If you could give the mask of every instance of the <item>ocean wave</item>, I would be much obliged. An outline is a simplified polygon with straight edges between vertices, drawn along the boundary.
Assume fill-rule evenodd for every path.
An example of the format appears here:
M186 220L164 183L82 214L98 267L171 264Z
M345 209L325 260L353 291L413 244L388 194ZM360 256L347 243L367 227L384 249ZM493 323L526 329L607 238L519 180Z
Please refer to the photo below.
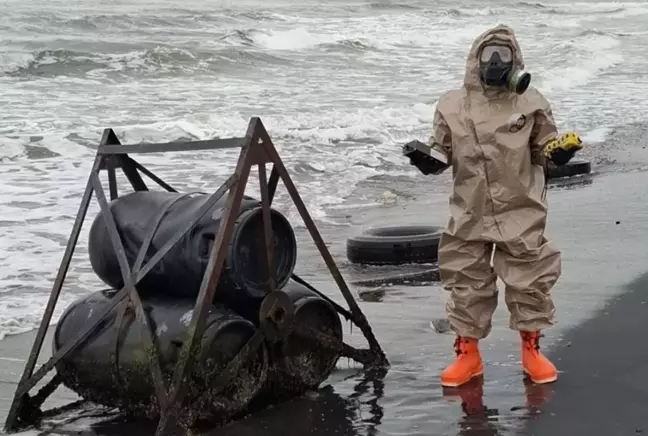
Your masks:
M10 76L34 75L41 76L53 76L68 73L73 73L86 72L106 65L93 59L94 54L62 49L54 49L52 50L44 50L33 53L25 58L17 65L13 65L3 66L4 74Z
M181 74L220 71L223 63L240 64L272 63L285 64L289 61L278 56L231 47L209 51L192 50L187 48L164 46L157 46L152 48L118 53L96 53L64 49L56 49L37 51L26 56L18 62L0 66L0 73L12 77L31 76L48 77L90 75L94 74L115 73L131 75L141 73L149 75L153 73L164 74Z
M247 11L243 12L237 11L232 11L229 15L235 18L242 18L252 20L256 22L263 21L276 21L283 22L291 20L296 17L293 17L269 11Z
M371 9L386 10L416 10L421 9L421 6L408 3L397 2L387 1L379 1L375 2L369 3L368 7Z
M377 48L366 41L362 41L358 39L342 39L333 43L325 43L318 46L327 51L331 51L346 50L350 51L359 52L370 50L376 50Z
M284 22L294 20L296 17L268 10L241 11L241 10L225 8L217 11L206 13L203 11L197 11L182 9L172 9L172 11L179 12L179 17L198 22L207 22L211 23L218 22L243 22L247 21L260 22Z
M545 48L547 53L542 61L549 67L539 74L540 82L539 88L544 92L558 92L585 87L593 80L611 68L621 63L624 59L623 53L618 49L622 41L616 36L605 32L591 31L580 31L576 36L564 39ZM571 62L565 63L564 58L569 58Z
M236 29L221 36L217 39L219 42L234 45L255 46L255 41L252 35L255 31L252 29L240 30Z
M254 65L259 66L263 64L284 65L291 63L290 60L275 54L253 50L244 50L233 47L217 50L209 59L209 70L219 70L223 63L219 61L223 61L231 64L235 67L242 65Z
M534 3L523 1L519 2L517 2L516 5L517 6L525 8L539 9L543 10L547 9L547 6L546 6L541 3L536 2Z
M493 15L499 12L493 9L481 8L470 8L472 9L464 8L450 8L443 10L431 10L432 13L437 14L441 13L454 18L470 17L481 16L486 16Z
M134 29L153 29L182 27L187 25L182 16L165 16L157 14L87 14L83 15L55 14L43 12L35 12L21 18L21 29L39 34L44 33L50 33L52 28L62 32L79 32L91 33L99 31L113 32Z
M103 14L99 15L84 15L83 17L71 20L74 23L78 23L82 25L90 25L97 29L108 28L129 28L134 26L151 27L174 27L180 24L178 17L173 16L167 17L155 14L140 14L136 15L124 14Z
M0 136L0 162L8 160L14 160L21 157L25 155L25 147L22 146L19 140L12 138Z
M105 69L117 71L140 70L148 71L164 69L168 71L179 70L195 70L205 60L188 50L172 47L159 46L154 48L118 54L108 54L94 53L63 49L44 50L33 53L23 64L5 72L6 75L15 76L27 75L46 76L76 75L89 72L94 70Z
M577 37L601 36L606 37L621 38L633 35L631 33L619 32L606 31L594 29L587 29L577 34Z
M143 31L161 29L184 29L191 30L198 22L207 25L251 22L255 23L268 22L284 22L294 20L296 17L267 10L244 11L232 9L218 9L211 11L172 8L154 12L145 11L134 14L121 13L117 14L88 14L82 15L52 14L39 12L27 15L22 20L25 24L25 30L40 32L49 32L51 27L63 30L74 30L90 32L99 31L134 30Z
M303 26L291 29L285 30L252 31L237 33L237 37L241 39L245 44L252 44L258 47L273 50L286 50L323 49L327 51L336 50L342 50L347 51L350 49L355 51L380 50L380 45L379 41L371 41L367 38L355 37L350 37L341 33L313 33Z
M533 2L521 1L516 3L516 6L529 9L539 10L547 14L576 15L609 14L622 12L627 10L626 3L586 3L554 4L545 4L538 2Z
M606 15L614 13L618 13L626 11L626 8L622 7L616 7L618 8L604 9L582 10L567 8L554 8L546 9L546 12L551 14L568 15L584 15L582 14L591 15Z
M115 73L128 75L145 74L184 74L202 72L211 73L220 71L225 64L240 65L256 65L267 64L284 65L293 61L281 55L280 51L318 50L322 52L362 52L380 50L386 44L365 38L333 33L323 34L313 33L302 27L285 30L270 30L236 29L223 34L213 40L211 46L185 47L159 45L143 49L133 49L137 45L107 43L99 48L106 50L126 50L111 52L93 52L89 50L91 44L77 43L78 49L63 48L42 50L21 54L18 59L4 61L4 65L0 65L0 74L16 77L37 77L77 76Z

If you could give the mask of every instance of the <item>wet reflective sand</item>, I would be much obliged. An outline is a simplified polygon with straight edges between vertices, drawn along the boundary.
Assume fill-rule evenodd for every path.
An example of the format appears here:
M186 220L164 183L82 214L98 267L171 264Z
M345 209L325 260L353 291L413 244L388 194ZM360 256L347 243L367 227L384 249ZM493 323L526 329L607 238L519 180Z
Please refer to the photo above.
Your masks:
M633 283L634 295L618 301L619 308L606 305L627 291L627 285L646 271L644 234L647 230L648 172L594 176L586 183L551 189L549 237L555 240L563 252L563 275L554 291L560 324L546 332L543 344L562 372L557 383L548 387L525 383L519 366L519 343L516 333L509 329L505 305L501 303L495 315L493 333L481 344L486 366L484 377L461 389L443 390L437 376L452 357L452 335L435 333L429 322L443 318L446 294L437 282L409 285L354 287L355 293L362 291L364 297L358 300L393 365L386 374L366 374L344 359L321 391L257 413L213 433L220 435L260 435L277 436L285 434L304 435L462 435L561 434L563 428L603 435L624 434L630 430L648 428L643 417L646 392L640 374L643 355L642 326L647 321L643 281ZM351 267L345 260L345 237L367 226L403 224L445 224L448 201L444 195L425 196L421 185L418 202L375 209L362 209L353 214L348 227L320 227L348 283L398 273L422 271L430 266L374 268ZM300 259L296 272L341 303L342 297L329 279L322 260L307 242L307 235L299 229ZM52 434L71 434L65 429L100 434L149 434L145 424L105 423L88 427L97 417L67 425ZM6 410L23 364L3 360L2 407ZM30 341L17 335L2 342L3 350L14 350L14 359L25 359ZM365 344L359 329L344 329L351 344Z

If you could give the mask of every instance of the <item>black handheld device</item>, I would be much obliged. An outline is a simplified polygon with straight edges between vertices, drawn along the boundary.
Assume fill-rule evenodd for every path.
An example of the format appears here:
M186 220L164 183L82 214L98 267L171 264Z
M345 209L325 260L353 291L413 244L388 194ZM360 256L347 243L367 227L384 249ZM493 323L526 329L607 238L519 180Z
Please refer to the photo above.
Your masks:
M435 150L430 146L417 140L414 140L409 142L402 147L402 154L410 159L410 164L414 166L425 175L434 174L438 174L446 168L448 167L447 159L445 155Z

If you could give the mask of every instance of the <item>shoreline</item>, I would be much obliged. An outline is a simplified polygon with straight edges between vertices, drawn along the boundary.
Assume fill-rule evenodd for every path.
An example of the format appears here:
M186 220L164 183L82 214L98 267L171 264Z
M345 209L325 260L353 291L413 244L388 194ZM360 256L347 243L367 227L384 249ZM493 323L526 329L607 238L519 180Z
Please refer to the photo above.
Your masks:
M453 336L434 333L429 324L432 319L443 317L446 295L438 282L416 287L396 285L384 288L381 298L368 301L358 297L359 288L350 286L354 279L376 275L376 269L355 269L345 258L346 237L367 227L387 225L408 225L420 223L444 225L447 218L447 194L442 192L431 193L424 178L421 183L411 185L412 195L416 200L379 208L359 209L349 218L350 226L317 226L392 365L390 372L381 381L385 393L380 398L381 417L376 425L379 435L389 435L406 431L413 435L424 435L437 428L447 432L463 419L463 413L456 403L444 397L438 382L438 374L451 357ZM575 349L569 343L572 332L584 328L618 297L624 295L627 283L647 271L641 260L646 256L640 235L648 232L648 222L643 217L648 195L643 189L648 181L648 172L594 175L587 182L549 190L549 237L556 241L563 254L563 274L552 292L557 306L558 325L546 331L543 347L552 356ZM518 413L509 411L526 402L520 375L517 337L509 328L505 304L500 300L491 335L484 341L483 354L486 365L484 402L500 412L498 421L510 431L524 424ZM298 228L299 258L295 272L335 300L344 304L342 297L305 229ZM0 344L0 357L14 359L3 374L1 415L3 421L36 331L6 337ZM350 376L343 361L327 382L342 402L347 400L363 384L361 375ZM269 420L277 420L277 426L290 416L281 406L260 414ZM407 416L417 416L422 413L429 415L429 427L410 427ZM262 419L255 415L227 427L234 433ZM364 339L357 328L350 335L345 323L345 340L352 344L364 344ZM51 348L51 340L47 337L39 363L43 363ZM57 392L51 399L65 403L71 400ZM570 368L563 369L558 362L562 378ZM361 396L373 398L374 393L366 392Z

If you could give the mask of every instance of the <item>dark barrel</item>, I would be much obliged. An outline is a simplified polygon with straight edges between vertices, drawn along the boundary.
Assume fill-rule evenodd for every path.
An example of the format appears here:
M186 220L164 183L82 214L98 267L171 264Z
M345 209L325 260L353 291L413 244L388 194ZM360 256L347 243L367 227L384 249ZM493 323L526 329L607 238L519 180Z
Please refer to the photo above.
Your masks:
M196 216L199 209L208 199L209 195L198 193L186 194L158 191L140 191L127 194L112 201L110 205L130 266L134 266L139 250L150 231L156 230L145 258L145 263L172 238L175 232ZM224 196L161 260L136 286L140 295L155 295L197 297L213 244L223 217L227 196ZM227 252L225 267L214 300L224 302L229 308L245 303L245 296L262 297L265 293L267 277L263 247L264 240L261 202L252 198L244 197ZM98 276L111 287L119 289L123 286L121 271L102 215L98 214L91 227L89 237L89 254L92 267ZM294 231L285 216L271 208L271 220L274 237L274 247L273 265L278 288L282 286L289 280L296 262L296 241Z
M275 398L289 398L317 388L327 379L333 370L340 356L339 352L322 347L314 340L291 333L283 342L273 345L269 343L269 365L268 384L265 390L265 394L269 393ZM328 335L338 339L341 344L343 337L342 324L338 313L330 303L311 290L292 279L282 290L289 296L292 301L295 312L295 320L299 323L308 325Z
M120 408L133 414L154 417L159 415L154 383L147 363L152 351L146 349L145 328L130 309L120 316L122 306L118 306L87 342L57 363L56 368L66 386L84 398L99 404ZM268 363L267 349L263 344L221 393L210 396L204 396L213 386L212 382L257 330L253 324L223 307L213 306L208 316L204 333L200 340L201 348L191 374L185 405L191 405L198 422L219 422L245 410L251 401L263 388L267 378ZM149 320L156 334L161 356L161 366L167 385L170 380L191 320L194 301L186 299L172 301L157 299L143 302ZM79 335L110 302L117 291L103 290L79 299L67 308L56 326L53 341L54 352Z

